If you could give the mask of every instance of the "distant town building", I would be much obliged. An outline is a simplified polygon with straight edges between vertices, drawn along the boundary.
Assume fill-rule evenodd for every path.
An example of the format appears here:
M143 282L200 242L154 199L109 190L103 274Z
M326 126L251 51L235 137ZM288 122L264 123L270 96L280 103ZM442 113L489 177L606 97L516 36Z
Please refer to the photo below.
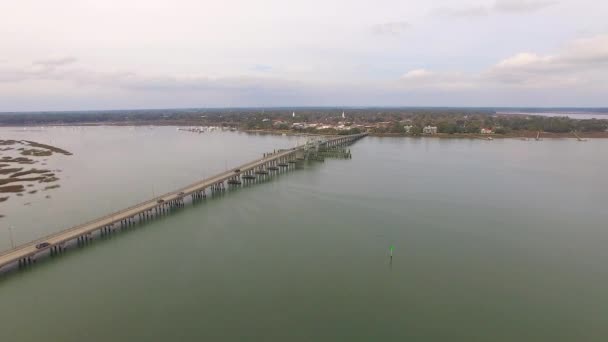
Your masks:
M412 125L405 125L404 127L405 133L409 133L407 134L411 133L411 131L413 127Z
M424 134L437 134L437 127L435 126L425 126L422 131L423 131Z
M480 133L483 134L492 134L495 132L490 128L481 128Z

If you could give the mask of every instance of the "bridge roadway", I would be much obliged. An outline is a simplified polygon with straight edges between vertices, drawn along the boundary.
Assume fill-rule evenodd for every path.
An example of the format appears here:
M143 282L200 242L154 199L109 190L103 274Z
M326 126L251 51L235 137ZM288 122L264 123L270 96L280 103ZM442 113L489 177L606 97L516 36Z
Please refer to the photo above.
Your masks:
M221 184L240 175L249 173L257 169L284 161L295 159L297 153L313 146L309 144L287 150L283 150L253 161L174 191L119 211L67 229L19 246L13 249L0 253L0 268L20 261L31 263L31 258L37 254L52 248L62 247L64 243L86 236L118 222L130 219L140 214L149 212L167 204L182 201L184 197L195 194L217 185ZM324 145L329 146L337 146L354 142L368 134L358 134L332 138L316 143L316 147ZM39 248L35 247L42 242L50 243L47 247Z

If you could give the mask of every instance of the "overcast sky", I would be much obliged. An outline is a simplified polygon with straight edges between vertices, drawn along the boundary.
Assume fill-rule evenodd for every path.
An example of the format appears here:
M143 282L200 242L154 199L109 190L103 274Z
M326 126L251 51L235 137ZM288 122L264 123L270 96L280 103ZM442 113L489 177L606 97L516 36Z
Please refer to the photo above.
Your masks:
M0 111L110 109L182 107L263 106L357 106L376 105L399 106L608 106L608 1L590 0L221 0L0 0Z

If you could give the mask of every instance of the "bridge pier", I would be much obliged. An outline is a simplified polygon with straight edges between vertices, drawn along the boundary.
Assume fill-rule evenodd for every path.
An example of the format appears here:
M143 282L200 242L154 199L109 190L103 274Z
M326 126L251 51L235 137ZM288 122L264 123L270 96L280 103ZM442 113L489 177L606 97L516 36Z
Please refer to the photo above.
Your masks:
M23 258L19 259L19 268L23 268L32 264L35 263L36 260L34 256L30 255Z
M56 256L62 252L63 250L62 246L60 245L55 245L50 248L50 255L52 256Z

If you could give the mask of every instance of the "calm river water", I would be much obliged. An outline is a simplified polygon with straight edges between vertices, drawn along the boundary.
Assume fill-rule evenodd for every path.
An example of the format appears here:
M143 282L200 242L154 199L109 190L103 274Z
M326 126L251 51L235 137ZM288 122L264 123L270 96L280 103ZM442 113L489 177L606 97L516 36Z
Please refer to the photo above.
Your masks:
M571 139L537 141L382 138L367 137L351 147L353 159L311 163L266 183L244 188L196 205L80 249L73 249L59 258L47 259L28 269L0 278L0 341L381 341L606 341L608 337L608 216L605 199L608 187L608 140L591 140L582 144ZM14 239L21 243L104 214L248 161L276 148L295 146L298 138L237 133L187 133L171 127L68 127L26 131L1 127L0 137L35 140L68 149L74 156L52 156L48 166L61 169L61 188L42 194L13 197L0 205L0 249L10 248L8 226L13 226ZM393 262L389 263L389 246L394 246Z

